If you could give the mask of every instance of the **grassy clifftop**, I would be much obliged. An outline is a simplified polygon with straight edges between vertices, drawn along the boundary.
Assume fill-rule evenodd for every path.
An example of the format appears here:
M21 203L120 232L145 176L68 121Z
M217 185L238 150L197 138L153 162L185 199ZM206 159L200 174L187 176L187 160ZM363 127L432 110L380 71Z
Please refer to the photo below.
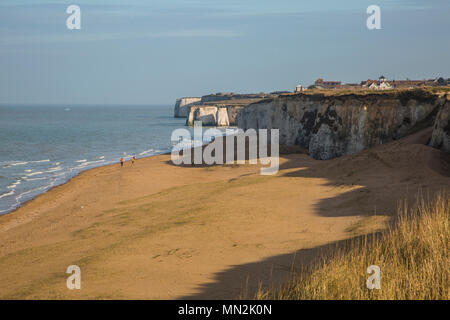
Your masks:
M270 102L278 98L285 98L307 97L312 100L318 101L327 98L336 98L340 99L372 97L377 98L377 97L396 98L403 100L415 99L422 102L428 102L433 101L439 97L449 93L450 91L450 87L423 87L425 88L403 89L380 90L358 89L359 90L351 89L336 89L332 90L318 89L313 89L298 93L284 93L277 97L272 97L253 102L250 104L257 104Z

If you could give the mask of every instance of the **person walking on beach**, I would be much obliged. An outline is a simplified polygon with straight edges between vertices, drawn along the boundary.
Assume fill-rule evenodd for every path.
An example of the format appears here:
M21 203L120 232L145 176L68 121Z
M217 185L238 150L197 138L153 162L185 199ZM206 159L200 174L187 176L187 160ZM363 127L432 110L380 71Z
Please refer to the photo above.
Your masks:
M123 156L120 160L121 164L121 168L122 166L123 168L124 162Z
M136 159L134 155L131 160L132 161L132 165L133 165Z

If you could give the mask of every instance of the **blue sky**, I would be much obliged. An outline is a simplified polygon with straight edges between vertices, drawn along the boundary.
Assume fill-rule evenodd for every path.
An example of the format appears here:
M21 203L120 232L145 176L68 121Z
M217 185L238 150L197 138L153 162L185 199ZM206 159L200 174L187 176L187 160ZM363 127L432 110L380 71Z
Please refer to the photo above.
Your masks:
M347 82L355 82L384 75L391 79L450 77L450 0L309 0L227 0L74 0L1 0L0 5L0 103L35 104L147 104L173 103L180 96L199 96L213 92L268 92L278 90L292 90L299 83L309 85L319 77ZM66 26L66 8L71 4L80 5L82 12L82 30L68 30ZM381 7L382 30L369 31L366 27L366 8L373 3Z

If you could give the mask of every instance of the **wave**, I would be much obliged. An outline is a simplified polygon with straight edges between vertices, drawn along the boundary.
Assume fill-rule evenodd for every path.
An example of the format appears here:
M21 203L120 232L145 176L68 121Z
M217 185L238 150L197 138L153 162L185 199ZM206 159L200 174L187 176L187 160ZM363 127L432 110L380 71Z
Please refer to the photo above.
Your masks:
M26 181L30 181L45 180L49 178L47 177L35 178L21 177Z
M47 159L43 160L31 161L29 162L35 163L50 162L50 159Z
M138 154L141 155L145 155L150 153L154 151L154 149L151 149L144 151Z
M4 193L0 195L0 199L4 197L6 197L14 194L16 192L13 190L11 191L10 191L6 193Z
M24 165L30 163L28 162L15 162L17 163L12 163L9 165L13 166Z
M50 160L49 159L46 159L42 160L28 161L20 160L4 161L0 162L0 166L2 166L2 168L8 168L14 166L20 166L35 163L39 163L50 162Z
M74 162L80 163L87 162L87 159L81 159L83 160L78 160Z
M31 189L20 194L15 198L18 205L20 202L20 200L23 196L36 191L42 190L46 190L50 189L53 185L54 183L54 179L50 184L46 185Z
M47 185L40 186L26 191L19 194L15 197L15 203L11 204L8 209L0 210L0 214L6 213L11 211L15 209L22 203L21 200L23 197L31 193L38 192L37 194L41 193L37 191L43 190L42 191L44 192L49 189L53 186L56 180L57 179L53 179L51 183ZM0 195L0 199L5 197L10 196L15 194L15 190L11 190L11 191Z
M76 168L83 168L90 165L98 163L102 163L106 160L98 160L94 161L90 161L84 162L77 166Z
M36 175L43 174L43 172L39 171L37 172L33 172L25 175L28 177Z
M151 149L144 151L140 153L137 154L141 156L150 155L154 155L163 153L168 152L171 150L169 149L165 150L157 149Z
M7 185L7 189L14 189L17 185L21 184L21 181L16 181L16 182L8 186Z

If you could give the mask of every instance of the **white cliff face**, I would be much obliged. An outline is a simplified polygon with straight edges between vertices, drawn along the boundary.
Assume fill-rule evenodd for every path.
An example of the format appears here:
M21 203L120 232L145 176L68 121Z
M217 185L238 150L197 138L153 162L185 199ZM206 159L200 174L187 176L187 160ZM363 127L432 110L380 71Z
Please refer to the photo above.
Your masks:
M189 116L191 106L198 106L211 107L215 106L227 109L229 125L235 125L237 114L239 110L253 101L257 101L266 97L274 97L278 95L274 94L237 94L232 93L228 94L213 94L200 97L188 97L177 99L174 109L174 117L188 118ZM219 118L223 119L224 114Z
M236 126L237 124L237 119L238 113L246 106L244 105L227 105L226 107L225 105L227 112L229 121L229 125L232 126Z
M448 100L440 109L434 123L432 137L430 143L430 145L436 148L440 149L445 152L450 153L450 100Z
M229 126L230 124L227 109L225 108L217 108L216 117L216 126Z
M189 114L187 118L186 125L190 126L194 126L194 121L202 121L202 125L207 126L231 126L236 125L236 121L238 113L244 106L226 105L199 105L197 106L189 106L190 110Z
M194 106L190 107L190 112L186 122L186 125L192 126L194 125L194 121L202 121L202 125L205 126L216 126L218 109L216 106L205 106L201 105L203 106Z
M174 109L174 116L184 118L188 117L189 113L189 107L192 105L201 101L201 97L190 97L188 98L181 98L176 100L176 103Z
M259 129L269 129L278 128L280 132L280 143L288 145L299 145L308 149L311 156L317 159L329 159L343 155L357 152L402 137L407 134L422 122L430 120L439 106L443 104L443 100L425 91L420 90L404 92L357 95L343 95L339 96L309 95L302 94L286 96L282 96L252 104L246 107L238 114L237 126L245 130L250 128Z

